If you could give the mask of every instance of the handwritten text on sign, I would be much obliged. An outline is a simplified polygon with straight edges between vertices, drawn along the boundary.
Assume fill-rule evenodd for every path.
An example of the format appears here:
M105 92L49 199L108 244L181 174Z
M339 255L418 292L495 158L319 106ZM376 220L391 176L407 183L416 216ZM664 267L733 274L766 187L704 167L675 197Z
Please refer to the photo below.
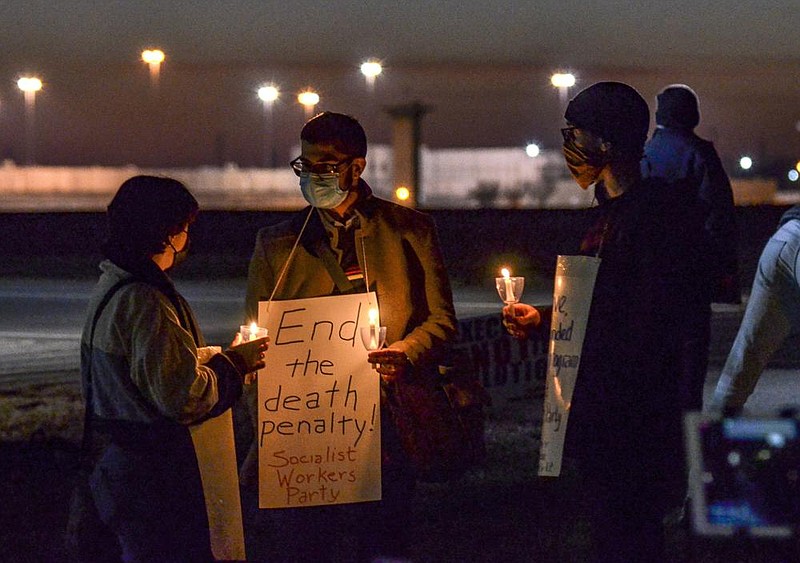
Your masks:
M359 328L368 326L368 310L377 303L375 293L272 302L267 316L267 302L259 303L259 325L268 327L271 340L266 359L268 367L259 374L259 507L264 508L294 507L358 502L381 499L380 446L379 377L367 361L367 354L358 335Z
M600 262L599 258L583 256L558 256L555 281L544 407L538 474L542 476L558 476L560 472L567 421L578 372L586 325L588 320L595 280Z

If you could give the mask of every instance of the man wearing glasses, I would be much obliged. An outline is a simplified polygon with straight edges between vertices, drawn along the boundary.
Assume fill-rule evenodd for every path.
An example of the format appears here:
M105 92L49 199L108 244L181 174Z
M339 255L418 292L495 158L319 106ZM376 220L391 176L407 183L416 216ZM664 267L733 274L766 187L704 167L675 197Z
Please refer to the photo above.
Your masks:
M246 302L247 318L257 318L258 301L270 299L283 300L375 291L380 305L381 323L387 326L387 348L371 352L369 356L385 383L408 375L411 371L438 364L457 329L450 285L443 262L433 219L422 213L376 197L362 177L366 164L367 143L364 129L352 116L325 111L307 122L301 132L301 155L290 163L309 207L284 222L260 229L249 268ZM401 448L387 409L382 408L382 502L281 510L271 525L282 527L275 531L282 544L269 560L320 561L335 559L337 544L347 532L355 532L359 560L407 556L407 539L411 526L411 503L415 479ZM256 473L255 464L246 462L242 470L244 483ZM255 387L249 389L250 416L256 418ZM248 458L256 459L254 441Z

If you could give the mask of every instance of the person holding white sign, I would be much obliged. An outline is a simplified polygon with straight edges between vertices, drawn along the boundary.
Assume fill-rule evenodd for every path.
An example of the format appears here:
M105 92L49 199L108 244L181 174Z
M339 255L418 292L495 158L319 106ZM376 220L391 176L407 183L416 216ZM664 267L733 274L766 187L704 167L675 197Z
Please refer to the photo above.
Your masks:
M367 138L357 119L340 113L324 112L307 121L301 132L301 154L289 164L299 179L299 187L310 206L287 221L259 230L249 269L245 312L249 320L257 318L260 302L376 292L381 325L386 327L387 347L369 352L369 359L385 383L408 376L412 371L438 365L455 335L457 326L450 287L433 221L428 215L376 197L362 176L366 166ZM406 557L415 479L386 408L381 408L382 480L382 501L358 504L274 510L267 516L262 511L249 523L248 549L258 560L266 556L253 551L269 541L253 536L258 522L281 522L280 545L270 545L274 556L287 560L333 560L348 534L355 535L358 560L371 560L377 557ZM241 471L246 500L254 477L257 441L249 437L250 451ZM257 405L253 390L246 391L252 423L257 423Z
M117 539L123 561L207 562L213 559L210 532L200 467L189 427L227 412L241 395L244 375L262 368L268 339L261 338L223 350L206 347L192 310L165 273L185 258L189 243L189 229L198 212L197 201L181 182L169 178L137 175L122 184L107 209L109 235L103 248L106 259L101 264L102 275L91 297L81 342L81 374L86 409L84 447L85 465L91 465L89 485L99 517Z
M563 365L578 368L574 393L568 405L565 454L576 461L583 489L581 499L571 499L586 508L593 535L592 558L597 561L663 561L662 519L672 506L679 505L685 490L677 384L679 373L679 329L682 314L703 289L701 263L703 244L691 236L701 231L702 215L693 203L659 180L642 180L639 163L649 126L649 109L643 97L631 86L616 82L600 82L581 91L568 105L565 116L563 151L569 170L582 190L594 185L598 206L591 211L592 225L582 239L580 254L600 258L581 352ZM512 335L522 339L541 321L541 313L528 304L517 304L504 308L504 322ZM568 314L569 304L555 298L563 327L553 327L552 339L563 340L573 332Z

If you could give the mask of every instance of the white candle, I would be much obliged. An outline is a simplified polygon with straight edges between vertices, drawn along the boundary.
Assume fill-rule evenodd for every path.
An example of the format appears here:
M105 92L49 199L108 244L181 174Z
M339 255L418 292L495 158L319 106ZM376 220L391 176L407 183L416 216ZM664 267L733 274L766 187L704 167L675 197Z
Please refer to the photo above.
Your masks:
M501 269L501 273L504 279L506 300L504 300L508 303L516 302L516 299L514 293L513 283L510 277L510 271L506 268Z
M250 325L249 336L249 341L251 341L255 340L258 332L258 325L254 322L253 321Z
M368 314L369 316L370 338L370 349L376 349L378 342L378 309L370 309Z

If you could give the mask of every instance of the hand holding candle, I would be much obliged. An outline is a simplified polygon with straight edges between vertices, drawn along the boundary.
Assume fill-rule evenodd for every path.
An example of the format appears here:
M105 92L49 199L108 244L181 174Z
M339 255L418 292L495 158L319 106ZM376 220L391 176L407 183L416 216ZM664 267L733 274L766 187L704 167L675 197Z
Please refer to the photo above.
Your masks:
M406 375L411 366L410 360L405 352L399 349L390 347L370 352L367 358L386 383L391 382Z
M502 313L503 317L502 324L510 335L519 340L523 340L529 337L530 333L541 324L541 314L536 308L530 305L522 303L507 304Z

